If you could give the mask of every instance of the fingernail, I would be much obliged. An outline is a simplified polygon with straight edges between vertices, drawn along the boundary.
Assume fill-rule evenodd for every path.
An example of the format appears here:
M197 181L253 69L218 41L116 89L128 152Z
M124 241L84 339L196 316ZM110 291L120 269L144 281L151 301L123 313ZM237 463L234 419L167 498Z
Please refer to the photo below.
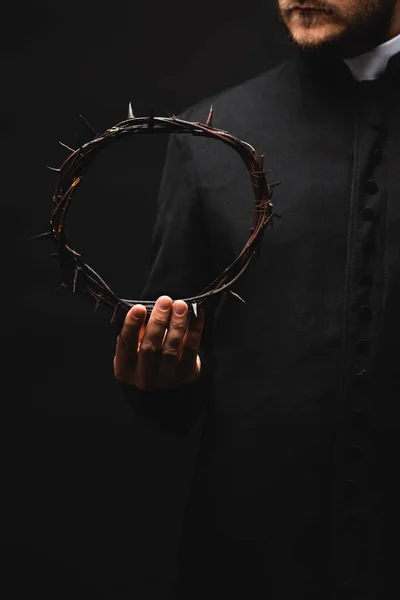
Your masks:
M185 303L181 303L174 305L174 312L179 316L183 315L186 309L186 307Z
M132 312L134 317L136 318L140 318L141 317L143 312L141 307L140 307L137 305L136 304L133 308Z
M161 297L157 302L157 306L162 310L167 310L170 306L171 302L169 298L167 297Z

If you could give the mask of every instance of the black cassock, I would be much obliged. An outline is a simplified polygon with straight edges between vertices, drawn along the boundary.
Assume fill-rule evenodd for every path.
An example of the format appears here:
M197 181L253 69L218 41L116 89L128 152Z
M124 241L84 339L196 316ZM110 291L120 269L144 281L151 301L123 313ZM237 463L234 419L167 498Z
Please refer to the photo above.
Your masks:
M399 597L400 467L400 54L391 59L384 77L374 82L356 82L344 62L296 55L282 65L201 102L182 113L179 118L204 122L213 103L215 125L252 144L260 155L265 152L265 167L272 170L268 181L283 181L273 194L274 211L282 216L266 229L259 257L232 288L246 301L245 305L230 295L219 295L205 307L206 321L201 354L206 366L198 382L169 392L142 392L123 384L125 394L139 418L157 428L185 435L205 406L205 423L180 547L179 564L180 574L172 597L186 599L236 597L273 600L380 599ZM165 293L176 299L197 294L238 255L249 235L253 216L253 197L249 175L238 154L220 142L188 134L171 135L161 186L151 268L142 299L154 299Z

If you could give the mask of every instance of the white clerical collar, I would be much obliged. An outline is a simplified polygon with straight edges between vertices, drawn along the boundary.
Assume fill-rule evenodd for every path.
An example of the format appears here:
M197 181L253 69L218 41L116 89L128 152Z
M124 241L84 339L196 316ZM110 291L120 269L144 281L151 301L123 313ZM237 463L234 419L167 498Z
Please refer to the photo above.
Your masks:
M373 80L379 78L384 72L391 57L400 52L400 34L395 37L376 47L372 50L359 56L344 60L350 70L355 78L360 81L367 80Z

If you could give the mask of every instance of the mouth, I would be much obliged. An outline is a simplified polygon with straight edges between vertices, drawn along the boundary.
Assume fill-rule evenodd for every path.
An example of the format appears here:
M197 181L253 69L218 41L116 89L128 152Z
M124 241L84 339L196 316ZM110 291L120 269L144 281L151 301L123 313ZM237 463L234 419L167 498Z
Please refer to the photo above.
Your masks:
M290 14L291 13L297 11L301 12L314 13L319 12L317 13L331 14L331 11L329 11L325 9L316 8L311 6L294 6L289 9Z
M326 13L328 12L320 9L308 8L300 7L296 7L292 9L291 8L290 12L295 12L295 11L312 13L317 12L328 14Z
M295 7L288 10L288 15L287 15L289 19L293 18L296 19L297 17L306 19L308 17L309 19L320 20L331 19L335 16L331 12L323 9L319 9L308 7Z

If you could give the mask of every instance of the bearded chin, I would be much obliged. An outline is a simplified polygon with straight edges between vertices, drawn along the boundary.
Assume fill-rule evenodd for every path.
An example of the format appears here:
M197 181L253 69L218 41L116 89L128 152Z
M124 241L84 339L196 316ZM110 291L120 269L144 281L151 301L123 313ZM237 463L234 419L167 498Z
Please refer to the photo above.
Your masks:
M312 35L308 40L306 36L300 40L293 37L289 27L281 17L281 20L291 40L300 50L309 55L333 56L339 58L350 58L367 52L386 41L388 37L396 3L391 0L387 0L381 4L380 10L376 9L368 14L360 14L360 18L352 22L337 35L328 36L320 40L316 40ZM313 24L310 23L310 30Z

